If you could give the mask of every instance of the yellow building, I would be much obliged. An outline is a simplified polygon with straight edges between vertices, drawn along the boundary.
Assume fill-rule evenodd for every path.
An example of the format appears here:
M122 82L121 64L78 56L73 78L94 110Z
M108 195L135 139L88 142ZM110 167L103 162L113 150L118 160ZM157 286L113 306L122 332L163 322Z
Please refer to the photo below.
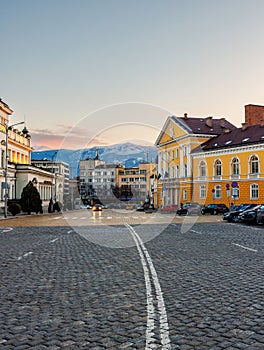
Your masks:
M186 114L182 117L169 116L156 142L158 149L158 170L157 175L158 179L156 199L158 206L165 206L193 201L201 204L216 203L224 203L229 206L231 202L242 203L264 203L264 182L264 106L248 105L245 108L245 122L241 128L236 127L223 118L214 118L210 116L205 118L195 117L190 117Z
M245 112L245 123L243 123L241 128L237 128L229 132L220 135L202 144L200 148L193 151L192 155L193 161L193 198L198 202L207 204L212 202L219 203L224 203L230 206L231 203L237 204L246 203L264 203L264 106L247 105Z

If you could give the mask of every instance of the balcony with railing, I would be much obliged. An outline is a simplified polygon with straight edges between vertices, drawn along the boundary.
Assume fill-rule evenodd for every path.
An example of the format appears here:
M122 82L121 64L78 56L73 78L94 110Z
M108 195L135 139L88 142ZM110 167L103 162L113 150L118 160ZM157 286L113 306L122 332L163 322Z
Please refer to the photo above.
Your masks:
M167 186L170 187L176 187L180 186L180 182L179 178L171 178L168 177L161 179L162 184Z
M30 147L30 138L31 138L29 134L25 134L21 131L19 131L16 129L10 129L8 132L8 136L9 140L12 140L19 143L19 144L24 145L28 147Z

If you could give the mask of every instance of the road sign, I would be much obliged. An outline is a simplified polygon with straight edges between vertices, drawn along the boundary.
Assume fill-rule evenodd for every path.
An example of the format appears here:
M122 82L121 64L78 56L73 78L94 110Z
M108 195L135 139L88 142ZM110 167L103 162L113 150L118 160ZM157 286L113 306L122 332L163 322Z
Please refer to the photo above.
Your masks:
M230 188L230 184L228 182L226 185L226 190L229 190Z
M238 183L235 181L233 181L231 185L233 189L234 188L237 188L238 187Z
M212 189L212 193L215 193L215 189Z

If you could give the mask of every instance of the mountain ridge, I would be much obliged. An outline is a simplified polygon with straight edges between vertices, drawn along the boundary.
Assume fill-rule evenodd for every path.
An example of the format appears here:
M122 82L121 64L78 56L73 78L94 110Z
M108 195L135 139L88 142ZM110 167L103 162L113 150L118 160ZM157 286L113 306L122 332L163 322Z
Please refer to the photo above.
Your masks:
M70 172L70 177L73 178L79 175L79 161L95 157L98 150L99 158L107 163L120 164L127 168L137 167L140 162L147 161L156 162L157 152L156 147L152 146L140 145L129 142L126 143L114 144L113 145L88 148L74 150L66 149L60 149L37 151L33 151L31 157L32 160L52 160L65 162L69 164Z

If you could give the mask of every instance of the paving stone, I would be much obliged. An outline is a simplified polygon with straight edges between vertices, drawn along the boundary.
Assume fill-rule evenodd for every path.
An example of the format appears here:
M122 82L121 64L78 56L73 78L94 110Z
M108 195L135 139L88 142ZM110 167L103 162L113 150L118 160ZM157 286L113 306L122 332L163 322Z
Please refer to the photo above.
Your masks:
M0 234L0 263L1 283L0 306L0 349L49 349L53 350L106 349L145 349L147 318L146 287L141 262L136 248L114 249L93 243L74 232L68 234L69 227L39 227L30 228L16 227L11 234ZM161 234L145 243L154 265L158 276L167 312L171 349L190 350L211 350L236 349L259 350L264 348L263 271L264 236L261 230L250 230L246 227L216 223L197 223L194 230L203 234L189 231L182 235L180 225L170 226L162 230ZM110 227L92 226L86 229L94 235L115 235L118 229L123 236L127 229L123 225ZM142 237L152 233L154 227L150 225L140 225L134 227ZM258 254L233 247L232 242L251 247L258 247ZM160 334L155 330L154 337L157 350L160 345ZM35 252L20 260L16 258L29 251ZM155 315L155 326L159 326L159 311ZM54 237L58 238L55 244L49 243ZM152 282L152 291L155 298L155 288ZM156 298L153 305L157 306Z

